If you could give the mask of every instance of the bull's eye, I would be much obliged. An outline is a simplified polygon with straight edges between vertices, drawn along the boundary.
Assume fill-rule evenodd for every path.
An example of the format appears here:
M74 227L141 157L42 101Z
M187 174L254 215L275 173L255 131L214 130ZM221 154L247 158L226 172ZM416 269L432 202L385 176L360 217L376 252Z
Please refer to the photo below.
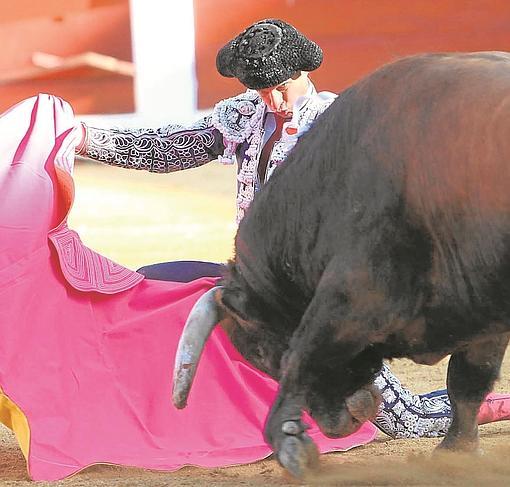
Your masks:
M257 327L256 323L244 316L237 310L232 309L232 308L227 306L223 303L221 303L224 308L227 311L231 318L230 322L231 321L235 322L240 328L247 330L253 329ZM229 325L232 326L232 324Z

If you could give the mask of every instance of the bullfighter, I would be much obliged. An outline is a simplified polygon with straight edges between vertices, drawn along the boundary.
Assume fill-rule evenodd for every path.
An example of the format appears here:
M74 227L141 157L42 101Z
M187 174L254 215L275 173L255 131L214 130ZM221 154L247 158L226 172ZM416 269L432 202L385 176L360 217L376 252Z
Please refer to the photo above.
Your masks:
M308 74L322 65L323 50L291 25L281 20L265 19L254 23L229 42L218 52L216 62L219 73L225 77L236 78L247 88L245 92L217 103L210 114L188 127L172 124L155 129L102 128L89 126L82 122L76 126L82 138L75 151L81 156L118 167L164 173L199 167L214 160L227 164L237 164L237 223L242 220L253 199L277 167L283 163L299 138L330 105L336 98L335 94L327 91L317 92ZM436 437L445 435L452 418L450 402L445 390L422 395L414 394L403 386L385 364L374 382L383 395L379 413L373 422L380 430L394 438ZM160 263L143 267L138 271L150 279L187 282L200 277L222 275L223 264L208 262L185 261ZM478 418L479 424L510 418L510 395L490 394L482 405Z

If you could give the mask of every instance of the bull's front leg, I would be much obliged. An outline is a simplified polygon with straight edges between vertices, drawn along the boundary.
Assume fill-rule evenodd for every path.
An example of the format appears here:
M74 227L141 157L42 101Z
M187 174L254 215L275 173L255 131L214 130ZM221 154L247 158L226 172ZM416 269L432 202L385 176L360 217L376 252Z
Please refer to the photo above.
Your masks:
M382 359L371 346L370 339L374 333L375 319L367 319L376 317L376 310L368 310L365 302L361 315L349 296L348 287L338 280L339 272L326 274L322 280L296 331L292 337L288 351L282 360L279 393L266 423L265 433L266 439L273 448L280 463L294 475L300 477L317 462L317 450L306 433L306 428L301 419L303 410L308 410L324 434L333 437L345 436L357 430L364 421L374 418L377 413L380 400L379 392L372 384L373 379L382 366Z
M280 464L296 477L302 478L308 470L314 469L318 464L319 451L305 431L309 428L302 420L302 413L304 406L302 395L294 394L289 391L285 394L280 387L279 394L273 405L265 427L265 439L272 447Z
M303 410L308 410L324 434L330 437L343 437L355 432L364 422L375 418L380 402L380 392L372 383L372 379L380 369L382 361L378 360L370 369L370 373L359 383L350 383L354 392L350 395L342 394L342 367L337 370L338 376L334 382L319 384L320 378L313 373L309 376L315 384L314 388L307 388L306 374L301 381L298 375L283 373L278 396L273 405L265 427L265 439L272 447L280 464L296 477L302 478L308 470L315 468L318 464L318 449L305 431L309 428L302 420ZM306 393L299 392L301 388L306 389ZM299 354L292 354L299 360ZM292 357L289 362L293 363Z
M447 434L438 448L447 450L474 451L478 450L478 432L477 413L486 395L492 390L494 383L498 376L504 355L509 339L508 335L502 335L469 345L466 349L452 354L449 362L447 384L453 415L452 423Z

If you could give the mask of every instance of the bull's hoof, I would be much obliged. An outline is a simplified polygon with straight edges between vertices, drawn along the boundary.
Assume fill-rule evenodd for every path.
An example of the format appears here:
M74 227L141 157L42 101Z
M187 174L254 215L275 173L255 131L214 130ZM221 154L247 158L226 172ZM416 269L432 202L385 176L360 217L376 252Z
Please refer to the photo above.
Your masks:
M484 454L480 448L479 445L478 437L474 438L460 438L456 436L451 436L447 435L436 448L434 453L442 454L445 453L457 453L472 454L476 456Z
M278 449L276 453L278 461L290 474L299 479L303 478L307 472L318 467L319 452L315 444L305 432L298 432L300 428L298 424L290 425L295 421L289 421L283 424L282 431L284 434L279 443Z

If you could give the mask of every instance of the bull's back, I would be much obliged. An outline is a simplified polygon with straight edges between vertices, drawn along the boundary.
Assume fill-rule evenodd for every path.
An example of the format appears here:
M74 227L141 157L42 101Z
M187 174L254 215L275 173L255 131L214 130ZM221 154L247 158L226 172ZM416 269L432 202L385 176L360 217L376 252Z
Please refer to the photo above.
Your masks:
M409 99L404 101L395 117L403 119L405 126L400 134L396 133L393 137L399 140L398 151L405 151L405 195L410 204L428 214L449 209L455 212L466 212L466 216L471 219L477 214L491 218L498 214L508 213L510 209L510 87L510 56L466 55L458 57L439 59L428 68L421 77L419 72L408 80L415 86L402 88L409 90Z
M465 291L468 300L473 293L489 295L508 267L510 280L510 169L510 55L503 53L476 53L472 54L432 54L407 58L385 66L343 92L300 141L281 170L277 171L255 202L241 228L252 249L270 248L258 258L278 270L283 261L294 270L293 281L312 291L326 264L335 253L342 253L348 261L358 258L358 249L363 246L370 255L369 265L386 258L381 253L387 252L390 265L408 273L410 278L397 280L397 288L419 281L412 276L428 273L434 283L448 288L445 294ZM510 304L509 289L503 292ZM406 241L399 247L394 243Z
M403 219L421 229L432 245L430 276L436 290L449 299L453 297L472 304L473 300L490 305L500 305L510 298L510 55L503 53L477 53L452 55L431 55L407 59L384 68L361 84L358 95L364 100L364 90L368 90L372 112L378 112L379 116L366 123L359 140L359 148L391 175L392 184L404 201ZM375 100L373 92L379 93Z

